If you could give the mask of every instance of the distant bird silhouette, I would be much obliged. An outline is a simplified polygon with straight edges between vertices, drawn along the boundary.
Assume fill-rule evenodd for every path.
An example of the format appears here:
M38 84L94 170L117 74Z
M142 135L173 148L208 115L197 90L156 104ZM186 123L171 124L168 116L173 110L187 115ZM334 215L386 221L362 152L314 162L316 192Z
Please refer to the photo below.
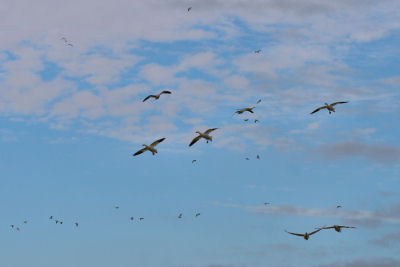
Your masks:
M18 227L15 228L17 229L15 230L20 231L20 228Z
M260 156L258 155L255 157L258 159L260 159Z
M52 220L53 218L53 216L50 216L49 219Z
M340 205L336 206L336 208L343 208L341 207L343 206Z
M60 221L60 224L63 224L63 221Z
M113 208L118 209L119 209L119 206L116 206Z
M180 213L178 217L180 220L182 217L182 213Z
M301 234L289 232L285 230L285 232L289 233L290 234L298 236L302 236L305 240L308 240L310 236L320 231L322 229L318 229L310 233Z
M243 120L247 122L249 120L250 119L245 119Z
M254 51L254 53L260 53L261 51L261 49Z
M246 156L245 160L249 160L248 156L247 158Z
M60 222L57 220L55 220L55 223L58 224Z
M239 109L234 113L239 114L241 114L247 111L247 112L254 113L253 110L255 108L254 104L253 106L245 108Z
M334 225L332 226L317 228L318 229L333 229L338 232L341 232L341 229L344 228L355 228L357 227L348 226L338 225Z
M261 99L260 99L255 103L258 104L261 102Z
M192 163L196 162L198 160L192 160Z
M309 114L313 114L319 111L319 110L326 109L330 112L328 113L331 114L333 112L335 112L335 110L334 106L338 104L342 104L347 103L349 102L345 102L341 101L343 102L335 102L331 104L325 103L325 105L316 109L312 112Z
M189 12L192 8L193 7L190 7L186 10Z
M137 155L141 154L146 151L149 151L154 155L159 152L154 147L158 145L158 144L165 140L165 138L161 138L161 139L155 141L149 145L143 144L144 148L143 148L135 153L133 156L137 156Z
M196 213L195 216L196 217L200 216L200 213Z
M10 225L11 228L15 228L14 227L13 223L12 225Z
M260 120L256 119L255 118L254 123L258 123L259 121Z
M203 133L199 132L201 131L197 131L195 132L199 135L193 139L189 145L190 146L191 146L201 139L202 138L206 139L208 144L208 141L212 141L212 136L209 135L211 132L219 128L212 128L207 130Z
M269 205L271 203L269 202L264 202L264 205Z
M78 222L75 222L75 226L78 227L79 226Z
M158 100L162 94L171 94L171 92L166 90L163 91L156 95L151 95L147 96L144 100L143 98L143 102L144 102L150 98L154 98L154 99Z
M59 39L62 40L63 40L65 45L67 45L73 47L73 44L72 43L68 41L66 37L62 37L62 38Z
M130 220L133 221L134 219L134 217L130 217Z
M140 221L145 219L142 217L139 218Z

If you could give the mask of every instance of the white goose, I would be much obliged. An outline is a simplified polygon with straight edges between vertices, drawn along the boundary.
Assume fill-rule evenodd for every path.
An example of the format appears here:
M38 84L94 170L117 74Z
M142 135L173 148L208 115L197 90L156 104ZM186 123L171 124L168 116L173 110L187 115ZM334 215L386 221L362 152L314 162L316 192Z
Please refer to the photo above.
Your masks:
M201 131L197 131L195 132L199 134L199 135L193 139L189 145L190 146L191 146L201 139L202 138L206 139L208 144L208 141L212 141L212 136L209 135L211 132L219 128L212 128L207 130L203 133L199 132Z
M133 156L137 156L137 155L141 154L146 151L151 151L153 155L154 155L159 152L154 147L160 143L165 140L165 138L161 138L161 139L155 141L149 145L143 144L144 148L143 148L135 153Z
M316 109L312 112L309 114L313 114L319 111L319 110L326 109L330 112L328 113L331 114L333 112L335 112L334 106L338 104L342 104L347 103L349 102L342 101L340 102L335 102L331 104L325 103L325 106L320 107Z
M147 96L144 100L143 98L143 102L144 102L150 98L154 98L154 99L158 100L162 94L171 94L171 92L166 90L163 91L156 95L151 95Z
M253 106L245 108L239 109L234 113L241 114L247 111L247 112L254 113L253 110L255 108L254 104Z

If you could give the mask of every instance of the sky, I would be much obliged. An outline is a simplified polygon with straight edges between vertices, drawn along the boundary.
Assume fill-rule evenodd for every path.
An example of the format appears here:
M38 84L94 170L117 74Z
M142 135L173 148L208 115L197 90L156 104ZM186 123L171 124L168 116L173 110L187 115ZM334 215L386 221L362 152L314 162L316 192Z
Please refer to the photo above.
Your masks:
M1 265L13 267L126 266L220 267L259 266L296 267L400 267L400 127L398 123L400 116L400 29L399 0L344 0L332 1L308 0L112 0L85 0L53 1L4 0L0 6L0 235ZM284 232L306 233L322 226L336 224L356 226L338 233L333 230L322 230L307 240ZM198 132L215 127L212 143L201 140L191 147L187 146ZM143 146L164 137L156 155L146 152L136 157L131 156ZM310 114L316 107L336 101L348 101L331 114L324 110ZM172 94L142 102L147 95L157 93L169 89ZM252 113L234 114L237 109L251 106L261 99ZM54 223L54 219L63 220L63 225Z

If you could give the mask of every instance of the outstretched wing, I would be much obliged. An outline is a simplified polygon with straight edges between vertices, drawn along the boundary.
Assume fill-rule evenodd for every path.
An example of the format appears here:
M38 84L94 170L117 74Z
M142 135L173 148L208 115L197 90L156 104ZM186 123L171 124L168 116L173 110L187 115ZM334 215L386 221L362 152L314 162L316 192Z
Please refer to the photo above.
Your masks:
M212 128L207 130L203 133L208 134L217 129L219 128Z
M286 232L293 235L300 236L304 236L304 234L301 234L289 232L285 230L285 232Z
M143 98L143 102L144 102L150 98L156 98L156 96L154 95L151 95L147 96L144 100Z
M339 226L337 227L344 228L355 228L357 227L347 226Z
M319 112L317 111L327 108L324 106L322 107L320 107L316 109L312 112L309 114L313 114L317 112Z
M335 227L331 226L322 226L324 227L319 227L314 229L321 229L319 230L326 229L332 229Z
M201 136L200 135L196 137L191 141L192 142L188 145L191 146L197 142L199 139L200 141Z
M322 228L318 229L308 234L310 235L314 234L320 231L321 229Z
M153 147L159 144L160 143L166 139L164 138L160 138L162 139L157 140L150 144L152 145L149 145Z
M137 155L141 154L147 150L147 147L143 148L135 153L134 152L133 156L137 156Z
M349 103L345 101L343 102L335 102L330 105L332 106L336 106L334 105L340 104Z
M163 94L171 94L171 92L167 90L165 90L161 92L160 95Z

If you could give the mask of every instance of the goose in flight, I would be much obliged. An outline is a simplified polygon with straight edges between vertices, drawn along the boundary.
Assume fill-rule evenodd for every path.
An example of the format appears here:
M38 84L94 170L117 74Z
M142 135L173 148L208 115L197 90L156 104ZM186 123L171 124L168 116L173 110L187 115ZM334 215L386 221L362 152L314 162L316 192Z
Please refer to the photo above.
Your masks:
M253 106L245 108L239 109L234 113L239 114L241 114L247 111L247 112L254 113L253 110L255 108L254 104Z
M50 216L49 219L52 220L53 218L53 216Z
M60 221L60 224L63 224L63 221Z
M333 229L338 232L341 232L341 229L344 228L357 228L355 227L350 226L336 225L332 225L334 226L322 227L317 229Z
M182 213L180 213L178 217L180 220L182 217Z
M201 131L196 131L197 135L198 133L199 135L193 139L189 145L190 146L191 146L201 139L202 138L206 139L208 144L208 141L212 141L212 136L209 135L211 132L219 128L212 128L207 130L203 133L199 132Z
M15 228L17 229L15 230L20 231L20 228L18 227Z
M14 227L13 223L12 225L10 225L11 228L15 228Z
M192 160L192 163L196 162L198 160Z
M342 206L341 205L337 205L336 208L342 208Z
M75 226L78 227L79 226L78 222L75 222Z
M255 103L258 104L261 102L261 99L260 99Z
M249 120L250 119L245 119L243 120L247 122Z
M264 204L265 206L270 204L270 202L264 202Z
M258 155L255 157L258 159L260 159L260 156Z
M190 7L186 10L189 12L192 8L193 7Z
M286 232L290 234L298 236L302 236L305 240L308 240L310 236L320 231L321 230L320 228L310 233L301 234L289 232L285 230L285 232Z
M165 140L165 138L161 138L161 139L155 141L149 145L143 144L144 148L143 148L135 153L133 156L137 156L137 155L141 154L146 151L151 151L154 156L158 152L155 148L158 144Z
M143 99L143 103L144 102L150 98L154 98L154 99L158 100L162 94L171 94L171 92L166 90L165 90L160 93L156 95L150 95Z
M118 209L119 209L119 206L116 206L113 208Z
M22 223L27 224L28 221L26 220Z
M196 213L195 216L196 217L200 216L200 213Z
M139 218L140 221L145 219L142 217Z
M133 215L131 218L130 216L130 220L133 221L134 219Z
M248 156L247 158L246 156L245 160L249 160Z
M58 224L60 222L57 220L55 220L55 223Z
M256 119L255 118L254 123L258 123L259 121L260 120Z
M257 54L261 52L261 49L257 49L259 50L254 51L254 53L258 53Z
M313 114L323 109L327 109L329 112L330 115L333 112L335 112L335 110L334 106L338 104L342 104L347 103L349 102L343 101L341 102L335 102L331 104L325 103L325 105L316 109L312 112L309 114Z

